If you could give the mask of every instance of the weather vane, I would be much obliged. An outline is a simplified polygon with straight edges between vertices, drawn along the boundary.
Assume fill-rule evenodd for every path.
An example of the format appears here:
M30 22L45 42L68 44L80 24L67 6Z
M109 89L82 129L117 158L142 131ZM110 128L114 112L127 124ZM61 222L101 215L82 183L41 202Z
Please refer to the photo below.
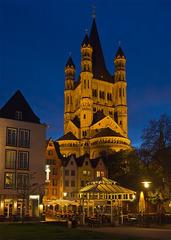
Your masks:
M94 5L92 5L92 18L95 18L96 16L96 6Z

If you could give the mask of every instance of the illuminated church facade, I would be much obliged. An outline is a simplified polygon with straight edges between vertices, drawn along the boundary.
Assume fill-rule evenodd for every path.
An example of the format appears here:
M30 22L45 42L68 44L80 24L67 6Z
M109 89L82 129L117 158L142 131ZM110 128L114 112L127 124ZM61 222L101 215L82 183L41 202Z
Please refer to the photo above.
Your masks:
M93 20L90 34L86 34L81 45L81 71L78 80L75 79L76 68L70 55L65 67L65 79L64 102L64 135L57 140L59 144L62 155L67 156L74 154L79 157L85 154L89 154L91 159L99 157L103 152L107 152L109 154L115 151L130 149L131 148L130 141L128 137L128 123L127 100L126 64L126 58L120 46L119 47L114 58L115 73L111 74L107 70L101 45L95 19L94 17Z

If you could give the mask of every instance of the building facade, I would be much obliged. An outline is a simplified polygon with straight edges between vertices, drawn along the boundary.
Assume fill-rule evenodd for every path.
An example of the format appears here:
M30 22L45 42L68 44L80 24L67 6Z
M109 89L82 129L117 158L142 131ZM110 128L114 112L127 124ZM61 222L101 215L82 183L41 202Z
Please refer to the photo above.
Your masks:
M12 215L17 215L21 217L25 215L35 216L39 216L39 204L41 203L44 192L44 170L45 148L45 136L46 126L40 123L40 119L36 116L20 91L17 91L0 110L0 215L3 215L8 218L12 217Z
M57 140L60 146L61 153L66 156L73 154L79 157L87 153L92 158L96 158L100 156L102 151L107 151L108 153L121 150L130 149L130 141L128 137L128 125L127 121L128 117L127 108L127 93L126 70L126 58L120 46L114 58L115 73L111 74L109 73L106 67L102 49L97 29L95 18L94 17L91 29L90 34L86 34L81 46L81 71L78 80L75 79L76 68L71 57L69 57L65 67L65 79L64 102L64 135Z

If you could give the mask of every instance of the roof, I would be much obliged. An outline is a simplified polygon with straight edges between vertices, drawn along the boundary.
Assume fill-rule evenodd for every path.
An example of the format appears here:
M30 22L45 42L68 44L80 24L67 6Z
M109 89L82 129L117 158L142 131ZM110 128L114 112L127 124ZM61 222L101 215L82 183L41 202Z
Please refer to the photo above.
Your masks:
M91 159L90 161L93 168L96 168L101 158L97 158L95 159Z
M76 159L77 166L80 167L82 166L86 158L87 160L87 157L89 161L89 154L85 153L85 154Z
M74 154L72 154L67 157L62 157L62 162L61 160L62 166L66 167L70 161L72 157L74 158L71 160L75 160L76 162L76 155Z
M92 138L105 137L111 136L118 137L125 137L120 134L121 133L116 132L110 128L108 127L106 128L102 128L101 131L100 131Z
M75 69L75 66L73 62L72 57L70 56L67 61L66 66L66 67L69 66L69 67L73 66Z
M125 57L124 53L121 47L119 47L115 56L115 58L119 56L121 57Z
M57 141L64 140L78 140L78 139L71 131L67 133L60 137Z
M74 119L71 120L77 128L80 128L80 120L78 116L75 116Z
M89 43L90 45L90 40L87 33L86 34L81 45L83 48L84 44L86 47Z
M114 181L110 179L108 179L104 177L98 177L97 180L87 183L88 184L79 191L82 193L95 192L102 193L113 194L111 193L118 194L127 194L125 193L131 194L135 194L136 192L131 190L127 188L125 188L119 185Z
M59 158L63 158L63 157L60 151L59 143L55 141L53 141L57 155Z
M89 38L90 39L90 43L93 49L92 58L92 62L93 78L100 79L104 81L111 82L113 83L114 81L113 77L110 75L106 67L103 53L99 37L96 24L95 18L94 17L93 21Z
M16 113L17 111L22 113L22 119L19 121L23 121L35 123L40 123L40 120L35 114L26 100L22 94L18 89L15 93L7 102L0 110L0 117L3 118L17 120L16 117Z
M93 114L93 120L92 125L96 123L106 117L104 113L102 112L104 111L99 111L101 110L97 111L97 112Z

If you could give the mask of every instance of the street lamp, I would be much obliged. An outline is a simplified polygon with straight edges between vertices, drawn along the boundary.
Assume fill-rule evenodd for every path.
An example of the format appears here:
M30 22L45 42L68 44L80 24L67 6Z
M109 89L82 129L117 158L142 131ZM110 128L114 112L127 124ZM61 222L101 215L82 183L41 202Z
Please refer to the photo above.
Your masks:
M147 191L147 190L150 186L151 182L149 181L143 181L142 183L144 187L146 190L146 194L146 196L148 192ZM146 213L148 213L148 209L147 200L144 199L144 209ZM142 195L145 195L145 194L143 194L143 190L142 193L141 191ZM145 196L143 196L143 197L144 197ZM147 196L146 197L147 199Z
M150 186L151 182L149 181L143 181L142 183L145 188L148 189Z

